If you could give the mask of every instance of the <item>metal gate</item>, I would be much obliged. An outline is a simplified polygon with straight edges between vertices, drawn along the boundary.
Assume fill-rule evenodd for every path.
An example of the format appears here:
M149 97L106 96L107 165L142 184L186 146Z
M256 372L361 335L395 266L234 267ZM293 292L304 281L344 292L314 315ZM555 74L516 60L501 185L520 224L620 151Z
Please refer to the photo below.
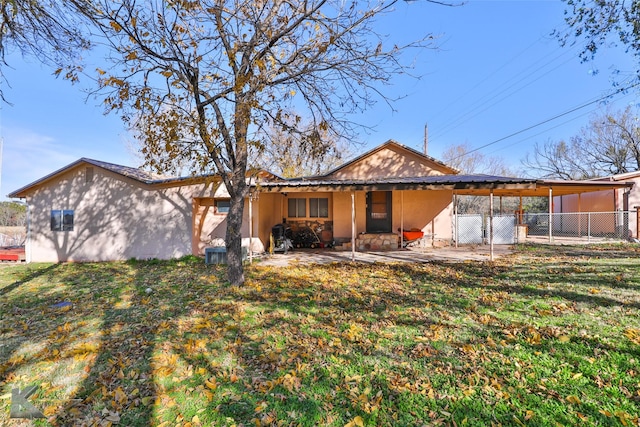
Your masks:
M493 244L512 244L516 243L516 219L515 215L494 215L493 220ZM487 240L489 240L490 220L490 216L485 218Z
M483 244L483 215L479 214L465 214L463 215L454 215L454 239L459 244Z
M487 215L477 214L454 215L454 240L459 244L481 244L490 242L490 227L491 218ZM494 215L493 220L493 244L512 244L516 243L516 219L515 215Z

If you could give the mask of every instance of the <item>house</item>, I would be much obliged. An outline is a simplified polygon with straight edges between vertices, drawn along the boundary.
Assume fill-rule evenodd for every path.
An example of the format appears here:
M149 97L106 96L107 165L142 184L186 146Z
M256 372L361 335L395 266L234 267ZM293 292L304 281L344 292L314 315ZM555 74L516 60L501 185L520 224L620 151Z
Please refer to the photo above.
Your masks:
M342 248L361 251L395 249L402 246L404 237L398 230L414 230L427 236L431 244L448 244L452 239L453 197L458 194L547 196L553 186L555 194L571 193L576 187L577 183L549 182L531 179L475 175L463 175L440 161L393 141L388 141L324 175L294 179L284 179L264 171L250 178L251 194L245 201L242 233L244 246L254 252L262 252L268 247L273 226L284 223L296 230L311 230L322 241L335 243ZM208 246L224 246L229 195L217 176L173 177L160 176L137 169L83 158L12 193L8 197L26 199L29 214L26 249L27 261L55 262L64 261L94 261L180 257L189 254L202 255ZM619 182L579 183L583 192L628 186Z

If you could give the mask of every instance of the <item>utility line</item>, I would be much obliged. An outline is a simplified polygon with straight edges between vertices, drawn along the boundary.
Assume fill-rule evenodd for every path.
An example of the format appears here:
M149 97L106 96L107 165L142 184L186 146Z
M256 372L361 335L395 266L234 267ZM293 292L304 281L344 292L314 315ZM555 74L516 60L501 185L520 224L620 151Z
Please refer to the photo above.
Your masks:
M513 133L478 147L452 159L450 161L456 160L472 153L510 138L557 119L572 113L588 106L612 97L632 88L640 85L640 81L633 84L619 89L614 92L601 97L559 114Z
M430 137L432 141L438 140L452 128L459 124L468 120L476 116L487 109L520 91L554 70L574 59L570 58L548 71L544 72L541 76L536 77L534 76L563 57L571 53L576 48L564 49L558 46L555 50L544 55L539 59L533 61L532 64L537 66L531 71L529 66L520 71L502 84L503 88L496 93L483 95L472 104L467 111L459 115L448 123L443 126ZM518 58L537 44L547 37L541 36L534 42L486 77L440 111L437 115L440 115L492 77L512 63ZM552 57L559 50L564 51L559 55ZM531 82L525 81L535 77ZM567 30L561 30L560 33ZM485 98L490 95L488 99Z

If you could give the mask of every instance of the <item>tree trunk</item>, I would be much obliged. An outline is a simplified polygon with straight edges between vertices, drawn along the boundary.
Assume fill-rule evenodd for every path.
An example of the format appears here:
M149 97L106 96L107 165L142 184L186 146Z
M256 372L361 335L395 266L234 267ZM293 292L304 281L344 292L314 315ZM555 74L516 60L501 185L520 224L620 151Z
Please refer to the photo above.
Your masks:
M247 190L246 184L243 180L240 182L234 180L235 191L230 191L231 196L230 207L227 217L227 226L225 243L227 255L227 278L230 284L234 286L241 286L245 283L242 259L242 227L244 207L244 200Z

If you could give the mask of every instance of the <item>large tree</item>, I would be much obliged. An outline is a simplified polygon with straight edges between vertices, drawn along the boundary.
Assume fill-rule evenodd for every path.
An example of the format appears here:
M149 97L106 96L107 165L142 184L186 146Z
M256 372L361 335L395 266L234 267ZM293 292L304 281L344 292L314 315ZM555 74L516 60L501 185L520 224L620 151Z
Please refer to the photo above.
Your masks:
M557 33L563 43L572 43L578 41L584 43L581 54L582 60L590 60L602 46L606 47L613 43L622 43L639 61L640 58L640 3L636 0L563 0L567 6L565 10L565 21L569 26L571 31Z
M640 127L637 114L629 107L623 111L599 113L593 116L588 125L582 128L578 134L570 138L568 142L563 140L557 141L548 141L542 144L535 144L533 153L527 155L523 162L526 167L535 171L542 177L568 179L587 179L640 170Z
M290 125L272 127L263 133L260 143L253 147L250 153L250 162L256 169L264 169L286 178L293 178L316 175L326 172L338 166L351 156L351 147L347 141L337 139L319 129L314 130L308 128L309 125L291 123ZM304 133L299 133L299 129L303 129Z
M81 59L83 52L90 48L91 44L87 36L81 29L84 18L75 12L80 8L84 8L87 0L67 0L63 1L53 0L0 0L0 79L4 79L3 67L12 65L7 63L7 54L16 49L24 55L32 56L48 65L53 66L56 74L61 74L73 81L77 80L78 74L82 72ZM4 98L3 93L0 88L0 97Z
M294 127L297 134L320 147L326 140L318 136L325 134L333 138L351 135L355 128L350 114L363 111L382 95L381 91L393 76L406 71L400 55L406 48L431 46L431 36L406 45L399 45L377 33L373 24L378 15L391 11L397 0L361 2L334 0L287 1L221 0L96 0L75 6L96 30L91 39L104 48L110 65L99 67L99 93L104 94L106 110L119 112L141 138L147 164L160 171L173 167L176 163L196 165L196 173L213 171L219 174L232 199L227 221L228 280L233 284L242 284L244 279L241 257L241 230L244 202L249 190L247 183L248 155L251 147L259 144L264 130L271 127ZM301 111L308 120L290 116L287 111Z

